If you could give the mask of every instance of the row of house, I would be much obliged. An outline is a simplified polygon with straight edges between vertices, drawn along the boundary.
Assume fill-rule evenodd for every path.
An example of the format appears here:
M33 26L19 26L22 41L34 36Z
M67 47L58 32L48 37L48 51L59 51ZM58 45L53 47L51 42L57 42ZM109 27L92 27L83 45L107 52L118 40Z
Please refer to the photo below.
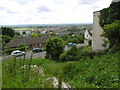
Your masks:
M9 48L15 48L22 44L25 44L27 47L28 48L30 49L38 47L40 48L44 47L46 40L51 37L51 38L55 36L49 36L43 35L45 36L38 37L34 37L32 38L28 37L20 38L13 40L6 44L6 47Z

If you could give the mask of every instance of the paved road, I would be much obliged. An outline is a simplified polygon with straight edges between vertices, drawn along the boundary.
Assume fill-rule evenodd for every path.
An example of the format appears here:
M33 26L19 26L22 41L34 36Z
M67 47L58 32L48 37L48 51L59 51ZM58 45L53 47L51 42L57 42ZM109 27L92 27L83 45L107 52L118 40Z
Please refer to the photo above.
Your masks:
M46 51L42 51L44 52L37 53L33 53L33 57L31 58L44 57L45 57L46 53ZM30 52L26 52L26 58L30 58L32 53L32 51L28 51ZM88 45L80 44L75 45L78 47L84 47ZM10 55L6 56L1 57L4 59L8 58L12 58L12 56ZM68 47L66 44L65 49L66 50L67 50L71 48L72 47ZM19 59L21 57L16 57ZM22 57L23 59L23 56Z
M33 57L31 58L44 57L45 57L46 53L44 50L43 52L37 53L33 53ZM32 53L32 51L28 51L30 52L26 52L26 58L30 58ZM10 55L6 56L1 57L4 59L11 58L13 57ZM20 57L17 57L18 60ZM24 58L23 55L22 58Z

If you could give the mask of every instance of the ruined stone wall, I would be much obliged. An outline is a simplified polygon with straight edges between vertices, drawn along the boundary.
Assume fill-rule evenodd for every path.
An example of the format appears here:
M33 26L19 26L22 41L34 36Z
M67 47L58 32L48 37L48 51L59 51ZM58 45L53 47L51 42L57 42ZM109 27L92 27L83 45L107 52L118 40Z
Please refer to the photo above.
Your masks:
M100 12L98 11L96 12L94 12L93 15L93 26L92 37L93 35L92 42L92 48L94 51L98 50L102 50L105 48L102 46L104 42L103 43L103 39L100 35L103 33L103 29L100 27L99 22L99 18Z

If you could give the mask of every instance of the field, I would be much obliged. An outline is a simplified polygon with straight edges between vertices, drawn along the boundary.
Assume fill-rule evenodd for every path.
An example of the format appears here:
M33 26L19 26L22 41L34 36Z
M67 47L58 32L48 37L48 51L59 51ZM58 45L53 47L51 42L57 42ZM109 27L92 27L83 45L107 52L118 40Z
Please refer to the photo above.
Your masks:
M118 88L118 81L119 83L118 76L119 69L118 64L118 58L120 58L120 52L118 53L114 53L116 54L111 53L104 55L101 57L96 57L93 59L83 59L79 61L58 62L55 61L42 58L29 59L19 60L14 59L4 60L3 63L3 88L52 88L51 83L47 82L46 81L47 78L52 77L56 77L63 81L72 86L72 88ZM44 73L44 76L40 76L40 75L37 71L33 71L33 68L25 68L21 69L21 67L24 65L38 65L38 67L36 67L36 70L42 68Z
M32 30L34 28L13 28L16 30Z

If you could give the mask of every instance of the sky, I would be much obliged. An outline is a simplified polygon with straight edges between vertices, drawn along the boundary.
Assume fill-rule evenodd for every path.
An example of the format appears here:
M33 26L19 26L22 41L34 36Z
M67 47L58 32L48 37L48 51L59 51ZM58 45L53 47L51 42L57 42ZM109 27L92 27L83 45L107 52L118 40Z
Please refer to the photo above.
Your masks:
M28 24L59 24L76 23L93 23L93 13L94 11L98 11L104 8L110 7L109 6L112 1L113 0L0 0L0 25L11 25Z

